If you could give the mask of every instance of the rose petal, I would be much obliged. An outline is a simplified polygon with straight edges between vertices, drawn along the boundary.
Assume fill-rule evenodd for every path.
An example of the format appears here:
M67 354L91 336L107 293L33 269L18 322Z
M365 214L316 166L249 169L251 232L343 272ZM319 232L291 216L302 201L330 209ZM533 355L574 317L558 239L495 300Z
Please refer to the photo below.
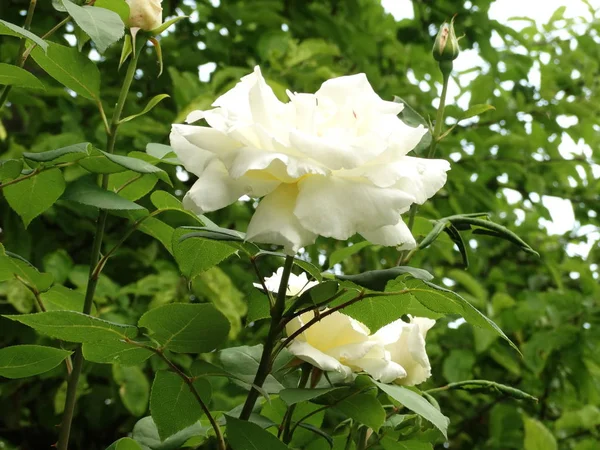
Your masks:
M250 241L283 245L285 250L289 254L294 254L302 247L313 243L316 238L315 234L304 228L293 213L298 191L296 185L286 184L281 184L278 188L261 200L248 226L246 238Z
M375 230L360 233L363 237L372 243L387 246L396 246L400 250L409 250L416 247L416 241L408 228L401 218L396 225L388 225Z
M214 158L199 175L199 178L184 197L184 206L194 211L199 214L220 209L238 200L242 195L246 195L260 197L267 194L275 189L279 185L279 181L268 180L264 180L248 177L243 177L236 179L231 178L222 162Z
M319 368L324 371L333 371L341 373L345 378L349 377L352 371L349 367L344 365L334 358L324 353L310 345L309 343L297 340L295 340L288 346L288 350L297 357Z
M413 196L397 189L385 189L379 188L361 179L349 179L338 177L311 176L302 179L298 184L299 188L299 193L295 208L294 213L304 227L317 234L342 240L347 239L357 232L363 232L377 229L387 225L397 224L400 213L414 202Z

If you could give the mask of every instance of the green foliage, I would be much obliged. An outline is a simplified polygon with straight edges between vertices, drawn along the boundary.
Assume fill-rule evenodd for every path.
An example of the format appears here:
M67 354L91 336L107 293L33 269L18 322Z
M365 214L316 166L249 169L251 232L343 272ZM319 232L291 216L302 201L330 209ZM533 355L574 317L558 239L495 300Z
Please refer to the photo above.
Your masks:
M40 374L48 371L59 365L63 360L69 356L71 352L55 348L35 345L17 345L0 349L0 376L8 378L24 378Z
M163 440L179 431L193 424L200 419L203 412L192 392L189 385L176 374L168 371L158 371L153 382L150 399L150 409L160 437ZM211 386L205 379L199 379L193 383L193 387L204 402L208 404L211 394Z
M598 448L600 416L598 288L598 111L598 19L592 7L574 19L569 6L556 10L546 25L524 17L514 21L493 20L490 7L502 8L502 1L413 1L413 18L395 21L376 0L281 1L163 2L164 18L183 13L165 24L159 47L145 42L149 35L137 34L138 70L125 100L113 153L106 135L134 47L129 33L120 41L130 11L124 0L38 2L29 32L22 16L30 1L17 0L0 19L0 82L5 100L0 116L0 376L36 378L0 380L0 448L45 448L56 442L66 395L66 356L81 342L85 362L78 389L70 449L171 450L182 448L216 448L215 433L186 382L190 376L233 449L287 447L275 437L291 404L292 425L299 421L288 447L341 450L370 426L386 433L380 441L374 432L366 445L373 450L444 448L446 433L450 448L498 450L527 449L591 450ZM411 254L368 243L357 236L344 243L322 238L295 259L294 272L329 281L286 303L286 309L327 301L340 289L347 289L328 306L338 305L364 291L367 297L342 310L375 329L409 314L437 319L426 340L433 376L418 389L382 384L379 391L357 392L363 377L345 384L333 374L313 374L306 388L299 388L298 361L282 350L262 388L249 422L236 420L257 372L271 314L270 299L251 284L257 281L250 255L266 277L281 265L285 255L243 241L254 206L249 200L203 217L182 208L182 197L194 182L167 144L171 123L181 123L190 111L207 108L258 63L279 98L286 99L285 90L313 93L326 78L365 71L377 94L405 105L400 117L411 126L431 126L442 79L431 53L432 31L454 14L462 52L457 60L438 157L452 161L447 183L441 192L418 209L412 230L420 248ZM90 315L82 315L98 208L110 211L99 256L110 254L98 281ZM414 152L426 156L433 135L428 131ZM217 69L199 82L198 66L211 61ZM550 222L562 219L573 226L555 233ZM548 203L552 197L567 200L558 214ZM173 373L156 350L160 350L184 374ZM31 56L20 66L20 39ZM160 77L154 52L158 50L166 72ZM73 18L43 39L68 14ZM340 402L342 393L357 395Z
M138 325L147 329L150 337L163 348L176 352L191 353L197 353L210 352L220 345L226 339L230 327L226 317L210 304L168 304L148 311L139 320Z

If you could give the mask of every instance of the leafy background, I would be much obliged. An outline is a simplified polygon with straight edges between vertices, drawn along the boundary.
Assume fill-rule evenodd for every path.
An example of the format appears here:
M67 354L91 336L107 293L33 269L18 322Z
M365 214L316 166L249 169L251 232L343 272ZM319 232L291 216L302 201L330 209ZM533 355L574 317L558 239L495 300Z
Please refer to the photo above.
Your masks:
M149 47L143 55L125 113L140 111L151 96L166 93L171 96L145 116L122 126L117 151L144 150L149 142L168 143L169 124L181 121L189 111L206 107L258 63L277 94L283 98L286 87L311 93L327 78L364 71L382 97L400 96L425 116L432 116L441 77L429 51L438 25L456 13L462 50L475 50L482 60L459 78L461 105L489 103L497 109L463 123L438 147L438 155L453 161L447 186L421 210L414 230L424 234L430 227L428 220L455 214L490 211L494 220L512 229L542 255L538 260L504 241L465 232L470 264L466 270L459 252L444 238L414 257L411 264L425 268L494 320L522 350L522 358L503 341L450 317L441 319L427 337L434 375L423 388L474 378L494 380L523 390L539 398L537 405L486 393L450 391L437 395L443 412L451 418L450 448L489 449L597 449L600 445L600 379L598 245L600 199L599 140L599 20L591 6L592 20L565 19L559 9L543 27L523 17L520 32L487 17L491 1L413 1L414 19L396 22L376 0L299 0L221 1L217 7L207 1L163 0L165 15L190 15L161 37L165 71L160 78L154 53ZM171 302L211 301L231 320L230 345L258 344L266 331L264 324L247 320L248 304L252 305L252 271L244 259L232 258L187 282L165 247L145 234L135 233L108 263L94 299L99 317L133 325L146 310ZM0 158L6 159L87 141L102 149L105 145L101 120L93 103L66 91L30 60L26 67L46 84L42 93L14 88L0 116ZM94 229L88 210L61 200L27 227L0 196L0 243L69 287L83 290ZM74 448L102 449L130 431L141 417L148 415L148 387L160 363L152 360L140 369L87 363L73 430ZM0 448L45 449L54 441L65 393L64 365L33 379L0 380ZM121 45L113 45L101 56L88 41L82 47L101 70L103 103L114 105L123 73L117 69ZM370 245L334 267L348 274L395 265L397 251ZM7 314L34 312L36 307L33 295L17 282L0 283L0 313ZM575 214L575 227L562 234L549 234L551 217L542 196L565 198ZM32 330L4 318L0 319L0 346L46 342ZM240 202L209 217L221 226L244 230L253 209L252 202ZM213 386L212 407L225 411L241 403L244 391L224 382ZM40 36L64 17L48 2L39 2L31 30ZM180 198L194 180L175 165L167 169L176 185L172 188L160 180L156 186ZM323 239L305 256L327 268L327 255L347 244ZM0 4L0 18L20 25L28 1L14 0ZM127 226L125 219L109 216L107 248L119 240ZM1 37L0 62L13 63L18 47L18 39ZM74 46L79 31L70 26L51 40ZM208 82L198 81L198 66L212 62L215 68ZM164 220L173 226L194 224L176 212ZM457 106L447 108L449 125L460 115ZM65 169L67 182L81 175L76 168ZM177 362L185 367L193 360L182 354ZM138 185L135 197L148 189ZM531 76L539 70L539 83Z

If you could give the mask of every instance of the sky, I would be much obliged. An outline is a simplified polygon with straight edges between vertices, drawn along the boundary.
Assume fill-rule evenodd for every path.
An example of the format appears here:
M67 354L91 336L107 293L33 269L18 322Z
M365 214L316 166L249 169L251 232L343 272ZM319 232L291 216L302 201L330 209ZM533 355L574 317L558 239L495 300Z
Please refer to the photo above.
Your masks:
M565 18L582 17L591 21L591 16L587 7L583 1L579 0L496 0L490 5L489 16L503 24L518 30L525 26L528 22L511 19L515 16L527 17L535 20L538 25L543 25L548 21L556 9L565 5ZM542 219L541 225L545 227L549 234L563 234L577 228L580 225L576 222L571 202L567 199L541 195L542 204L550 211L551 221ZM412 0L382 0L382 6L398 20L414 18ZM569 244L567 251L570 255L579 255L585 257L591 248L600 238L600 230L583 227L577 232L588 234L588 242L579 245ZM455 63L455 72L461 72L476 67L481 67L484 63L475 50L462 51ZM589 146L573 142L567 134L563 134L563 142L559 148L563 157L582 153L591 156L591 150ZM454 80L449 86L448 102L456 101L457 105L464 109L468 107L468 96L457 97L461 90ZM517 192L509 189L504 189L504 193L509 203L515 203L521 199L521 195ZM459 76L459 82L464 85L477 76L477 71L465 76ZM535 70L529 73L530 81L539 85L539 70ZM592 6L600 11L600 0L589 0ZM412 79L409 72L408 80L418 85L418 80ZM492 45L504 45L498 37L499 42L491 41ZM596 175L600 177L600 167L596 166L595 171ZM518 215L524 215L524 211L519 210Z

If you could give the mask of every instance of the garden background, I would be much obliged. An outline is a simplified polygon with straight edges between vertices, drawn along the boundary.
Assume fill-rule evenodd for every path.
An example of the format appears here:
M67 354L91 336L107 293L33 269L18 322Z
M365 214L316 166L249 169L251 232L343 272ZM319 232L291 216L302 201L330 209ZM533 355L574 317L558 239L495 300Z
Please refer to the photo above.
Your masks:
M163 0L165 16L188 15L160 37L165 70L159 78L155 53L149 46L140 61L126 113L140 111L151 96L166 93L171 96L145 116L121 126L117 152L144 151L149 142L167 144L171 123L182 122L189 111L208 108L212 101L258 64L278 96L285 99L285 86L299 92L313 92L325 79L364 71L382 98L401 97L423 116L434 117L442 77L430 51L439 25L453 16L462 51L455 63L446 122L450 126L468 105L491 103L496 109L464 122L438 147L438 156L453 162L446 187L421 209L414 231L422 237L431 227L428 220L463 213L490 211L493 220L513 230L541 254L536 259L506 241L466 233L465 257L445 234L426 252L418 252L410 263L428 270L494 320L520 348L523 358L496 336L452 318L441 318L428 335L427 347L434 373L422 389L469 379L491 379L537 396L537 403L505 398L502 394L452 391L436 396L444 413L450 417L449 448L463 449L590 450L600 448L600 288L599 284L600 236L600 17L596 3L530 1L522 12L517 1L385 1L387 11L377 0L223 0L219 1ZM94 301L99 316L115 322L134 323L147 309L171 302L211 301L231 320L230 345L258 344L267 330L250 300L255 275L245 261L233 258L195 277L189 285L170 254L159 242L142 233L134 233L104 269ZM47 85L43 93L14 88L0 114L0 159L18 158L24 152L41 152L88 140L103 149L105 134L95 105L58 85L30 60L25 66ZM84 289L94 227L87 210L61 200L26 227L0 194L0 243L69 287ZM101 450L129 432L148 412L149 386L160 363L152 361L141 368L86 364L72 435L73 449ZM65 395L64 366L35 378L0 381L0 449L46 449L54 442ZM399 255L395 249L369 245L339 263L326 257L347 244L322 238L304 256L326 268L349 273L394 266ZM104 103L115 104L122 76L118 66L121 42L100 55L88 42L79 42L101 70ZM0 282L0 314L36 312L35 296L16 281ZM178 166L168 167L174 188L152 177L121 192L134 198L155 186L181 198L193 182L193 177ZM253 201L242 201L209 216L220 226L244 230L253 211ZM45 342L32 329L0 317L0 346ZM213 385L212 407L228 411L244 400L243 391L223 380ZM63 18L50 1L39 1L31 29L40 36ZM29 2L25 0L2 0L0 18L20 25ZM0 39L0 62L13 63L20 41L3 35ZM124 218L109 216L106 242L117 243L127 226ZM72 25L54 35L55 42L78 45ZM192 224L176 213L164 219L172 227ZM64 170L67 180L80 176L75 167ZM186 367L192 358L181 354L176 362ZM532 3L546 14L531 17ZM322 448L307 441L306 448Z

